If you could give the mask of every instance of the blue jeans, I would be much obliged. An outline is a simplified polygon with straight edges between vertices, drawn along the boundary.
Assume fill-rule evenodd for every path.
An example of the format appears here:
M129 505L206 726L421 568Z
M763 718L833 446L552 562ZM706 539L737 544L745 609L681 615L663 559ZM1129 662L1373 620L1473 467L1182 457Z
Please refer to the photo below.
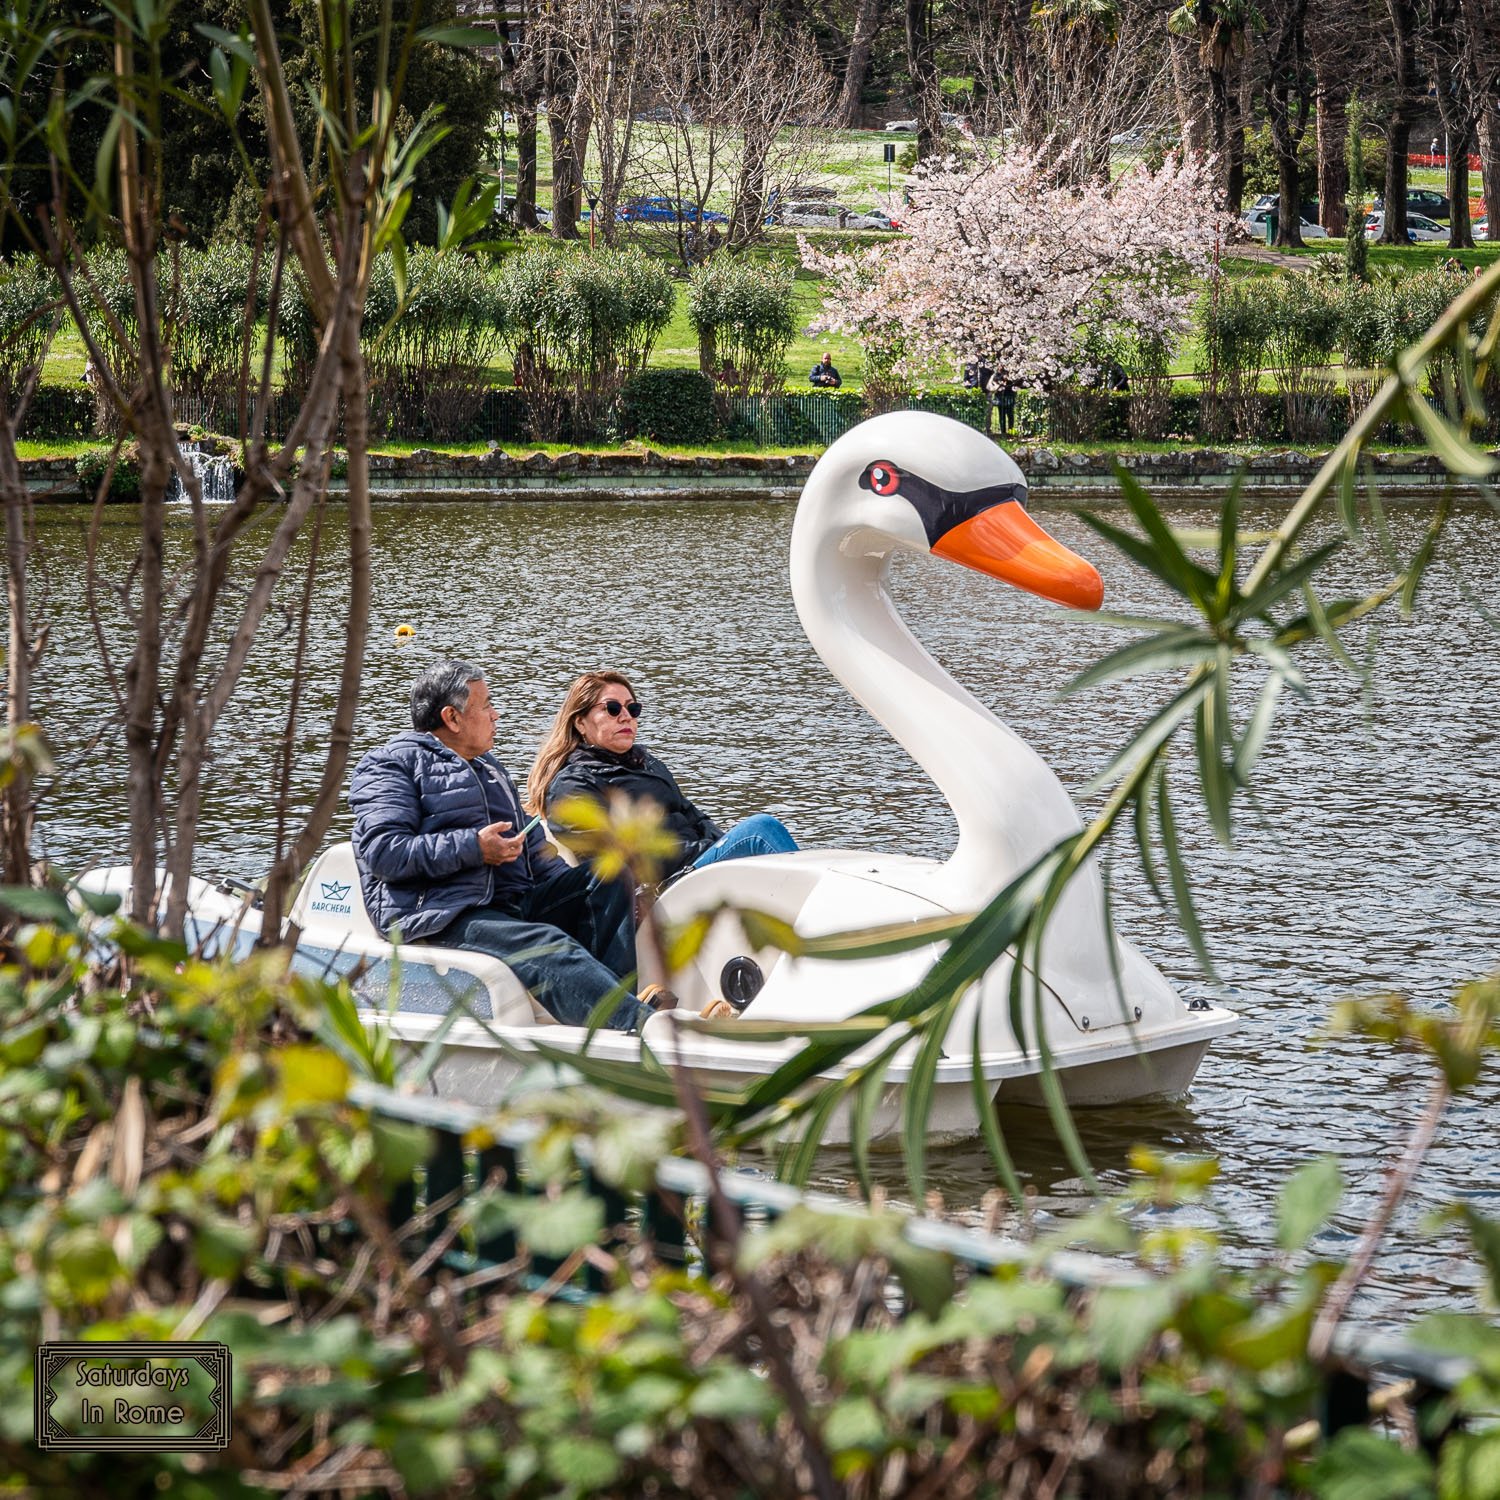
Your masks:
M739 822L693 861L691 868L696 869L720 861L776 853L795 852L798 847L792 835L778 819L768 814L756 814Z
M508 900L506 905L471 908L425 942L485 953L505 961L539 1003L562 1024L582 1026L603 997L635 969L633 900L626 882L599 883L585 865L542 879L518 899ZM651 1011L630 992L623 997L605 1025L615 1030L634 1031Z

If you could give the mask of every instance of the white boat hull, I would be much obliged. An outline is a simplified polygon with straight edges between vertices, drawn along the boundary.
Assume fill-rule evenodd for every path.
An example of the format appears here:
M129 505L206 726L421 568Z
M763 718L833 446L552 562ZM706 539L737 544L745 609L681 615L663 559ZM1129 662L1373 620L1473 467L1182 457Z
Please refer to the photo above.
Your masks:
M345 973L360 969L352 988L372 1027L384 1028L403 1048L406 1084L481 1109L501 1108L522 1076L562 1055L582 1054L646 1068L646 1048L666 1067L683 1066L700 1088L745 1089L797 1054L803 1040L753 1041L733 1037L733 1023L705 1031L692 1009L652 1017L641 1036L558 1025L545 1016L504 963L480 954L421 945L392 945L367 926L347 845L337 845L314 863L291 915L301 935L294 959L302 968ZM1225 1009L1191 1010L1174 996L1131 1022L1096 1005L1092 1029L1052 1015L1062 1007L1046 1004L1043 1036L1066 1099L1075 1107L1104 1106L1186 1093L1210 1041L1237 1025L1238 1017ZM977 1101L1041 1104L1042 1059L1034 1045L1018 1046L1008 1026L982 1027L982 1037L1003 1039L977 1059L983 1092L976 1092L972 1054L959 1041L974 1034L963 1007L980 1001L965 999L937 1070L926 1134L937 1142L973 1136L982 1128ZM759 952L773 975L744 1015L788 1024L788 1014L824 1021L842 1019L860 1008L838 994L861 964L802 961L779 971L771 954ZM190 889L191 937L206 953L246 947L260 933L259 910L244 897L195 879ZM898 1050L886 1072L884 1091L872 1115L871 1139L893 1139L902 1132L903 1100L914 1062L915 1043ZM725 957L743 949L738 923L730 921L679 978L685 999L694 1007ZM925 972L937 950L924 948L884 961L882 993L895 994ZM813 870L815 857L791 854L758 860L768 888L796 894L796 874ZM1002 959L970 993L1003 1010L1007 963ZM93 872L80 883L92 891L124 894L130 888L128 867ZM850 1109L843 1105L825 1123L823 1142L836 1147L850 1140ZM871 1042L817 1080L833 1081L868 1059L876 1044ZM919 879L928 861L899 861L909 879ZM693 880L675 889L679 905L692 895ZM714 882L694 877L702 894L713 896ZM881 887L877 879L868 885L872 901ZM437 1059L425 1061L436 1040Z

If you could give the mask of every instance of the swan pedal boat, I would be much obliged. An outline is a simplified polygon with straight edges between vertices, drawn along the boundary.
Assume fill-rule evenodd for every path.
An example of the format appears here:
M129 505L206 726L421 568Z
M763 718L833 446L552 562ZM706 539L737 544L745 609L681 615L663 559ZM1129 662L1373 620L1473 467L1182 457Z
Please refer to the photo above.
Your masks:
M355 998L416 1058L439 1036L440 1053L428 1085L439 1095L491 1108L546 1049L634 1063L646 1046L664 1063L686 1066L702 1086L746 1087L791 1057L804 1042L736 1040L733 1020L706 1030L677 1023L725 993L731 971L753 962L761 986L741 1011L743 1018L793 1025L841 1021L912 988L942 954L941 943L856 961L796 957L751 946L732 908L766 912L811 937L975 912L1081 824L1065 788L1030 746L938 665L897 615L886 584L890 557L899 550L959 563L1068 607L1096 609L1103 585L1095 568L1048 535L1025 511L1026 483L1014 461L989 439L960 423L928 413L901 412L870 419L832 443L809 476L793 523L790 572L793 597L807 636L831 671L927 772L952 807L960 836L947 861L885 853L810 850L715 863L672 882L657 905L667 923L725 907L693 961L672 978L680 1010L650 1017L640 1036L557 1025L501 961L473 952L388 942L367 916L349 843L329 847L311 866L287 920L299 933L294 962L315 972L354 973ZM926 1132L936 1141L978 1133L974 1080L976 1064L992 1102L1040 1103L1043 1064L1037 1029L1070 1106L1100 1106L1185 1093L1212 1041L1239 1023L1233 1011L1182 999L1142 953L1110 930L1098 866L1090 860L1074 875L1049 921L1040 974L1025 976L1029 1034L1017 1038L1009 1015L1013 955L1002 955L956 1006L937 1071ZM259 911L245 892L192 879L188 938L209 952L248 947L259 934ZM914 1041L895 1053L871 1127L872 1138L895 1137L915 1056ZM94 871L80 883L95 891L129 892L129 867ZM826 1122L824 1144L848 1142L847 1104ZM885 1042L876 1038L823 1078L837 1077L867 1061Z

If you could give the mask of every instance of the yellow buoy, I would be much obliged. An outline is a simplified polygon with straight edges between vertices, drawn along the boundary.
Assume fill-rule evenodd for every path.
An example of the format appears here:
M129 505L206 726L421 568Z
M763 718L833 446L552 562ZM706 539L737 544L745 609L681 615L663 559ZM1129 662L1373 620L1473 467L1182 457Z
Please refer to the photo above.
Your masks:
M414 627L408 624L403 623L398 625L395 629L394 634L397 639L403 639L413 637L416 633Z

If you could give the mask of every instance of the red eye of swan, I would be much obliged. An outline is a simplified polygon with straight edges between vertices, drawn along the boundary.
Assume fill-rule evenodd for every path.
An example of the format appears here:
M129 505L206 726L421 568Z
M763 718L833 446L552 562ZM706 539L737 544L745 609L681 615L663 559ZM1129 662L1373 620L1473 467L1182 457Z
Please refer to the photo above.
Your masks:
M878 462L870 467L868 474L870 487L876 495L887 496L896 492L900 483L900 473L894 466L886 462Z

